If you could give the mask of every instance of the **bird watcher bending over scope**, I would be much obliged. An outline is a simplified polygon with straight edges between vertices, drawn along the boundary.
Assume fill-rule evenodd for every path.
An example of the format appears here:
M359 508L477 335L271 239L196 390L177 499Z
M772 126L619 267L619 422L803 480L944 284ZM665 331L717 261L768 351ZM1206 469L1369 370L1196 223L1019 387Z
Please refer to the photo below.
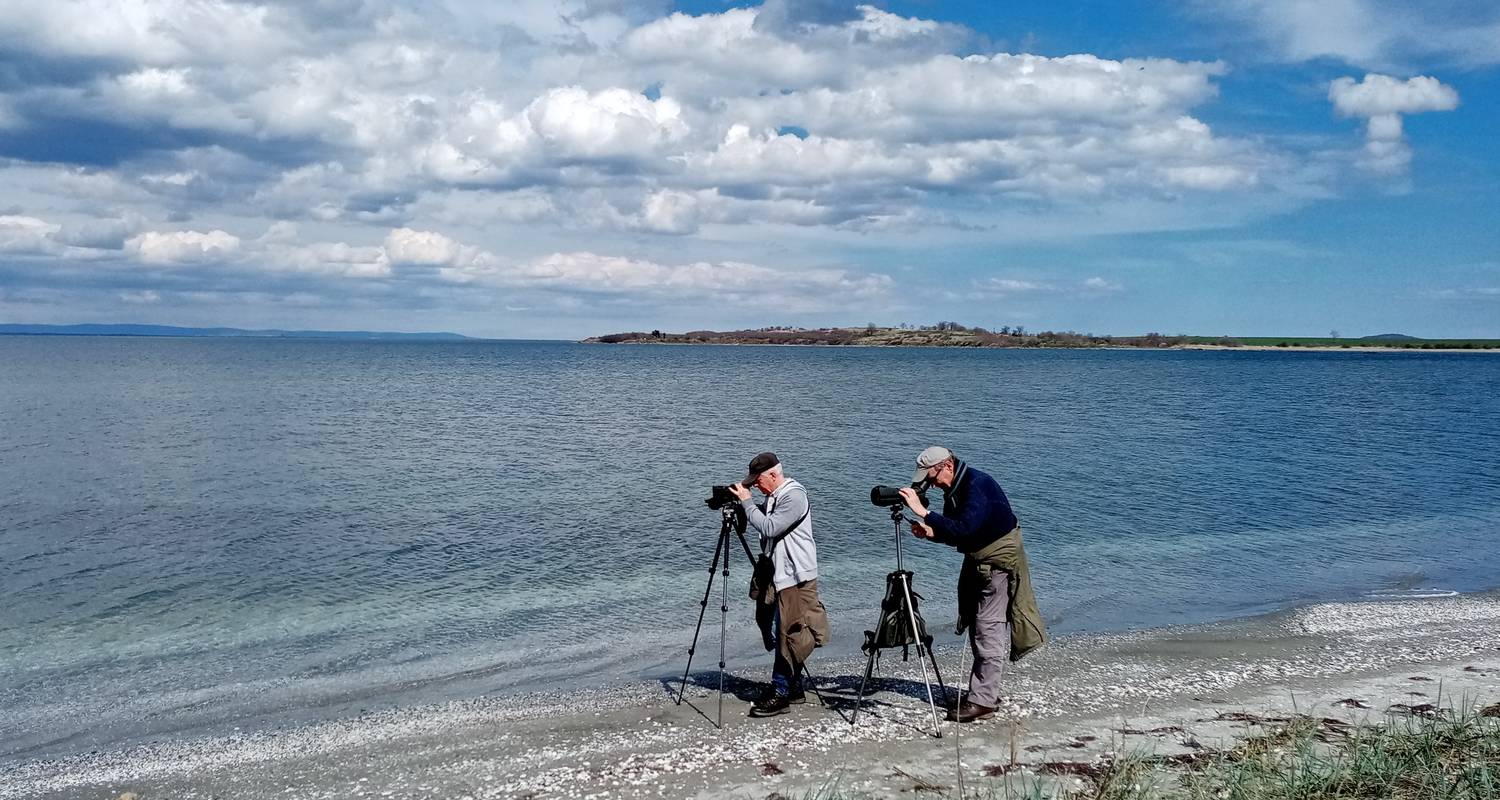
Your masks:
M1045 630L1031 585L1019 524L1004 491L993 477L969 466L945 447L932 446L918 455L912 486L894 490L916 519L911 521L913 536L957 548L964 556L958 587L960 617L957 634L970 629L973 663L967 695L950 713L949 719L967 723L993 715L999 700L1002 665L1006 654L1007 628L1010 636L1010 661L1016 661L1045 642ZM929 483L943 490L942 512L928 509L926 498L916 487ZM881 506L888 495L878 486L870 499Z
M776 651L771 684L751 708L750 716L763 717L785 713L792 702L805 702L802 666L815 648L828 643L830 626L817 590L817 553L807 492L800 483L785 476L780 460L771 452L758 454L750 463L748 474L741 482L715 488L707 503L713 508L721 487L727 490L742 506L748 525L760 534L761 549L749 595L756 601L757 617L767 650ZM764 503L754 503L749 487L758 488L765 496Z

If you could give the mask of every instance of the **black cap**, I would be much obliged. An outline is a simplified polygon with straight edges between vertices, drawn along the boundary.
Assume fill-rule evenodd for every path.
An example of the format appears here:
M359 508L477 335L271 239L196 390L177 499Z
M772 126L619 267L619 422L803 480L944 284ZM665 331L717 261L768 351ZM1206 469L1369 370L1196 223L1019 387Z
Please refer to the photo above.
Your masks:
M754 457L750 462L746 478L742 481L742 485L749 487L758 478L760 474L780 464L778 457L772 452L762 452Z

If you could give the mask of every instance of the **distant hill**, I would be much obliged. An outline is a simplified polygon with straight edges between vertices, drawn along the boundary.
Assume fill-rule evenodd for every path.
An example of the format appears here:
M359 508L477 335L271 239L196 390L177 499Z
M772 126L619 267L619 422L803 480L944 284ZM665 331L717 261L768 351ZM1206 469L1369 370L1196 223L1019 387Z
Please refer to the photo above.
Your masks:
M1165 335L1153 333L1137 336L1096 335L1069 331L1028 332L1021 328L1002 327L998 332L979 327L968 327L950 321L928 326L891 328L872 325L854 328L807 328L778 326L751 330L719 331L702 330L677 333L659 331L610 333L585 339L586 343L615 344L722 344L906 347L1044 348L1141 348L1145 349L1218 348L1336 350L1500 350L1500 339L1424 339L1398 334L1385 334L1358 339L1303 337L1252 337Z
M1187 340L1150 334L1144 337L1103 337L1067 332L1044 331L1035 333L1007 329L998 333L982 328L961 326L956 323L943 322L933 326L917 328L889 328L873 327L812 329L789 327L774 327L751 330L719 331L700 330L683 333L665 333L660 331L611 333L582 340L587 343L618 344L752 344L899 347L974 347L997 348L1026 347L1091 347L1124 346L1167 347Z
M110 324L44 325L0 324L0 335L113 336L168 337L208 337L383 340L454 341L471 339L457 333L441 332L320 331L316 330L257 330L222 327L212 328L200 328L156 325Z

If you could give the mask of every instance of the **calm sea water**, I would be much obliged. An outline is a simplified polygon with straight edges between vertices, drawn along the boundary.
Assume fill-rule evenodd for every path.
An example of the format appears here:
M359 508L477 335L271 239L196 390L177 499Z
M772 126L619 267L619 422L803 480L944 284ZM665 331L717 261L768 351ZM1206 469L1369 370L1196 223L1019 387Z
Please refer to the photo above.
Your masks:
M704 587L719 519L702 504L710 485L739 477L752 454L770 448L809 489L837 652L852 653L873 617L895 554L889 517L866 500L871 484L906 480L916 451L943 442L1005 486L1024 525L1041 603L1056 633L1207 622L1312 602L1414 590L1480 590L1500 583L1500 357L1462 354L941 350L606 346L553 343L397 343L0 337L0 759L88 749L109 742L443 697L654 678L679 672ZM952 550L908 539L907 557L936 628L948 629L958 559ZM733 564L731 666L749 677L768 671L743 596L746 564Z

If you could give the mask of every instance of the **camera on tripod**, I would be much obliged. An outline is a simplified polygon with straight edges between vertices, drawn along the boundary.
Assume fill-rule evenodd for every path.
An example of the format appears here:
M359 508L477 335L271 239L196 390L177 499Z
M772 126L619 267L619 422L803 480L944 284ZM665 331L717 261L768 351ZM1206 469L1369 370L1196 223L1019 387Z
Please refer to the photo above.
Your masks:
M899 506L904 502L900 496L898 488L884 485L875 485L870 492L870 501L875 505L881 507ZM926 492L929 485L926 481L911 484L910 488L914 490L923 504L927 504Z
M732 492L729 485L715 485L711 487L711 496L705 500L706 505L713 510L719 510L726 505L733 503L739 503L738 499Z

